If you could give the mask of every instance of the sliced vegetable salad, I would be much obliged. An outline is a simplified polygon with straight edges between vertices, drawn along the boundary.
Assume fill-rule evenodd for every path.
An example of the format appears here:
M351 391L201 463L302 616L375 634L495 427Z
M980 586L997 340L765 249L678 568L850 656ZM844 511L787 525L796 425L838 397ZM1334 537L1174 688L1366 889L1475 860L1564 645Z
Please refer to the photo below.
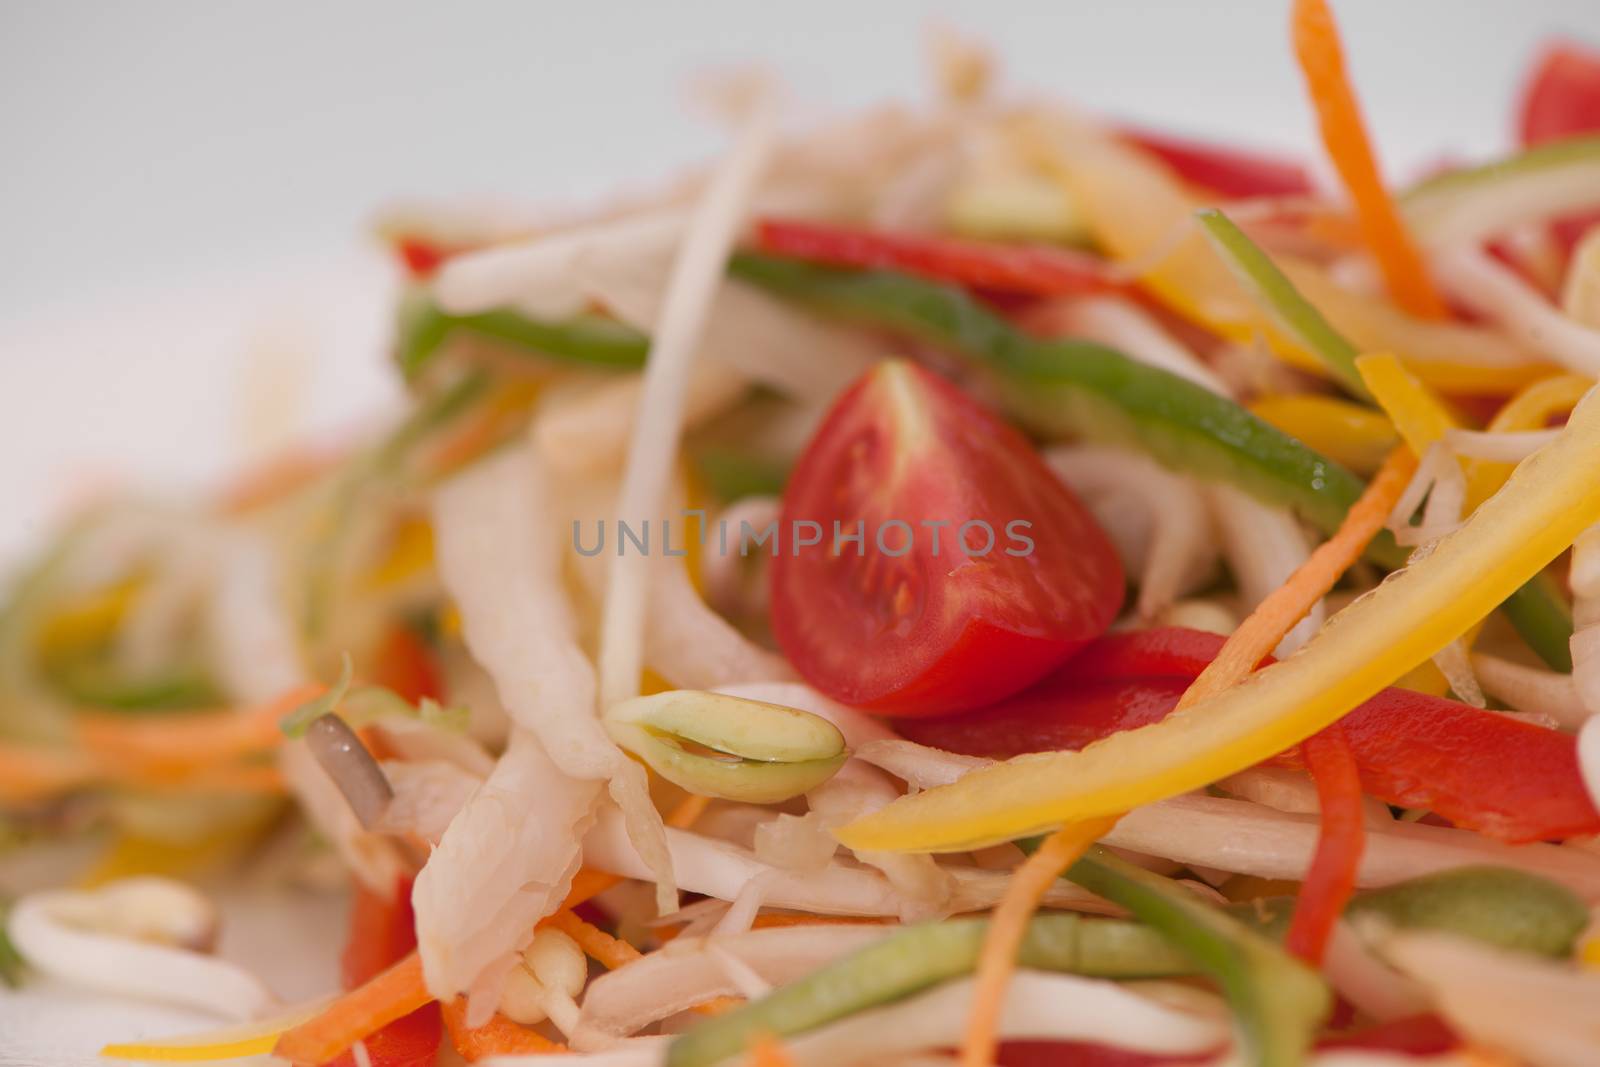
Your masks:
M415 208L382 225L406 281L391 352L410 410L384 432L289 453L187 503L108 496L83 509L17 573L0 614L0 850L73 842L96 854L77 880L0 900L0 980L61 982L216 1014L218 1030L108 1045L113 1059L204 1062L270 1054L299 1067L575 1060L601 1067L1240 1064L1592 1064L1600 1061L1600 330L1600 52L1576 40L1553 43L1528 75L1507 153L1411 180L1382 167L1326 0L1293 0L1289 33L1331 179L1308 161L1123 124L998 90L986 52L943 40L937 101L792 131L768 82L729 89L730 151L667 192L537 229ZM341 989L294 1006L214 949L220 916L202 888L239 875L349 890Z

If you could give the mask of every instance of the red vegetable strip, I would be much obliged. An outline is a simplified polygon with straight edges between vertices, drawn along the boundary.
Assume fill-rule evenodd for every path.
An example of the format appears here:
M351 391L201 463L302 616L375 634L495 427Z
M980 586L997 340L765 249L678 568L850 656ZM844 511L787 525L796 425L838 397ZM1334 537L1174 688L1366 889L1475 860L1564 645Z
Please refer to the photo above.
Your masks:
M1319 1049L1351 1049L1394 1052L1420 1057L1441 1055L1459 1047L1461 1042L1440 1017L1434 1014L1409 1016L1373 1026L1356 1033L1325 1039L1317 1044Z
M1299 164L1263 154L1205 143L1132 127L1121 127L1119 131L1123 138L1159 158L1184 180L1231 198L1310 195L1313 188L1306 171Z
M1409 312L1428 318L1443 318L1446 310L1380 176L1376 159L1349 78L1338 32L1326 0L1295 0L1292 18L1292 34L1295 52L1317 114L1323 143L1354 204L1363 235L1395 300Z
M1119 288L1108 273L1104 262L1088 254L1050 247L958 239L795 220L767 218L757 224L757 243L763 251L834 266L860 268L890 268L927 278L994 292L1035 296L1056 296L1108 291Z
M323 1064L345 1052L358 1040L363 1040L389 1024L434 1002L427 990L419 957L414 951L399 962L335 1001L320 1015L281 1035L272 1053L295 1064Z
M491 1056L535 1054L566 1051L566 1047L498 1013L482 1026L474 1028L466 1026L466 998L457 998L450 1003L441 1005L443 1019L453 1045L462 1058L471 1063Z
M1320 808L1320 832L1312 862L1299 894L1285 944L1288 951L1316 967L1320 967L1332 930L1354 891L1357 872L1365 844L1362 804L1362 785L1356 763L1338 722L1308 739L1300 748L1316 786Z
M1340 722L1359 768L1364 791L1391 804L1435 811L1459 826L1514 843L1600 833L1600 816L1582 783L1573 737L1442 698L1390 687L1355 709ZM1004 758L1030 752L1081 748L1110 734L1159 721L1172 711L1185 688L1219 652L1225 639L1198 631L1172 628L1104 636L1033 687L988 707L956 716L897 721L897 730L914 741L970 755ZM1273 761L1279 765L1301 766L1299 750L1290 750Z
M431 1067L436 1061L443 1034L439 1005L428 1004L361 1040L367 1056L365 1062L370 1067ZM322 1067L363 1067L351 1048Z
M1570 40L1558 40L1546 47L1524 92L1519 112L1519 136L1523 145L1532 146L1600 129L1600 52Z
M377 893L356 882L350 908L350 933L341 960L341 976L345 990L352 989L368 981L407 955L416 945L414 918L411 902L411 877L401 877L391 894Z

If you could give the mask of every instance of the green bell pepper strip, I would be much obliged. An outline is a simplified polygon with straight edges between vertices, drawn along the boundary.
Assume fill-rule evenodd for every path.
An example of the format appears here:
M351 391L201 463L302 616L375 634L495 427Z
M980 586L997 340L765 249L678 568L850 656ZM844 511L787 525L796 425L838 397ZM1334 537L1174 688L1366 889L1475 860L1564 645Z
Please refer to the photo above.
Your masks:
M1264 937L1169 880L1123 860L1098 847L1067 870L1069 880L1124 907L1164 935L1219 984L1233 1008L1247 1061L1262 1067L1290 1067L1301 1062L1331 1007L1331 994L1318 974Z
M988 920L961 919L911 926L777 990L762 999L703 1023L674 1040L667 1050L666 1067L709 1067L742 1054L756 1035L763 1034L785 1037L805 1032L975 971ZM1186 973L1191 969L1183 955L1169 945L1160 933L1139 923L1061 913L1036 916L1030 924L1018 957L1026 967L1109 978L1144 978Z
M1557 584L1548 572L1543 572L1522 586L1502 604L1501 609L1528 646L1553 670L1570 674L1573 667L1570 642L1574 629L1571 610Z
M1409 229L1426 244L1441 246L1454 242L1473 241L1522 223L1574 214L1600 206L1600 135L1587 135L1547 143L1487 165L1449 172L1423 181L1402 194L1398 203Z
M1361 478L1223 397L1170 372L1135 361L1106 346L1079 340L1039 340L1025 336L962 289L886 271L847 271L753 253L739 253L729 264L734 276L833 315L915 337L962 354L985 372L1008 414L1032 432L1048 438L1073 434L1141 450L1170 468L1205 479L1227 481L1272 504L1291 507L1330 536L1365 488ZM1549 582L1535 579L1506 601L1507 615L1530 646L1553 668L1570 670L1571 620L1560 596ZM1369 544L1366 557L1388 570L1404 566L1409 555L1385 530Z
M410 382L429 364L449 338L459 332L500 342L514 349L554 359L604 368L635 369L644 366L650 338L619 322L599 315L583 314L558 322L537 320L510 309L497 309L469 315L453 315L443 311L428 296L417 294L402 303L394 355L403 376Z
M1359 921L1364 917L1375 917L1398 928L1442 931L1494 947L1566 960L1591 919L1584 902L1564 886L1516 868L1476 866L1445 870L1358 894L1346 908L1345 917ZM1277 941L1284 936L1291 919L1296 898L1284 896L1231 905L1228 910Z
M9 898L0 898L0 984L13 989L20 987L25 965L25 961L10 940L6 932L9 916L13 903Z
M1205 933L1187 935L1214 949L1225 966L1249 969L1259 957L1283 965L1254 939L1245 939L1249 951L1215 945L1209 938L1223 939L1236 933L1232 924L1211 918L1222 914L1266 938L1280 942L1289 926L1295 898L1277 897L1213 908L1164 879L1091 857L1068 872L1075 881L1080 873L1131 911L1137 899L1147 921L1094 918L1066 912L1035 915L1018 956L1023 967L1113 979L1189 977L1202 968L1177 935L1164 932L1189 923L1192 911L1205 912ZM757 1001L697 1026L670 1045L666 1067L708 1067L741 1054L755 1034L797 1035L973 972L988 920L959 919L907 927ZM1544 878L1511 868L1475 867L1445 871L1358 894L1346 908L1347 917L1376 916L1398 927L1442 930L1504 948L1565 958L1589 919L1583 903L1568 890ZM1289 971L1298 1013L1308 1017L1318 994L1301 969ZM1164 927L1151 918L1157 909L1145 895L1161 900Z
M1355 366L1357 349L1332 326L1315 306L1306 300L1266 253L1220 210L1208 208L1196 212L1196 218L1214 249L1246 289L1262 305L1274 322L1303 347L1318 357L1339 384L1354 397L1370 401L1371 396Z
M1030 339L959 288L885 271L843 271L760 254L740 253L730 262L730 274L834 315L913 336L964 355L989 374L1009 414L1031 431L1050 438L1069 433L1140 449L1171 468L1204 478L1231 482L1267 502L1292 508L1331 535L1365 487L1359 477L1231 402L1186 379L1091 341ZM1390 569L1404 564L1406 553L1386 534L1375 540L1369 555Z
M210 675L195 667L179 668L146 678L123 678L107 664L94 660L60 664L50 671L49 678L63 694L77 705L127 713L152 714L181 714L187 711L214 708L221 700L221 695Z

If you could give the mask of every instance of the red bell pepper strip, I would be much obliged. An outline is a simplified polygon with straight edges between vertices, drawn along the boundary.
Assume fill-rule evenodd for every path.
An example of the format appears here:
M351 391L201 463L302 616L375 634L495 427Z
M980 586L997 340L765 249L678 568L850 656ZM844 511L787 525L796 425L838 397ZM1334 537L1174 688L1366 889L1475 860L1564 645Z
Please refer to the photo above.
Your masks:
M1524 91L1519 112L1518 133L1523 144L1529 146L1600 130L1600 52L1572 41L1560 40L1547 45Z
M1356 708L1340 722L1358 767L1364 791L1393 805L1432 810L1459 826L1514 843L1600 833L1600 816L1582 783L1573 737L1442 698L1391 687ZM1222 636L1173 628L1102 637L1033 687L992 706L957 716L899 721L896 728L913 741L972 755L1005 758L1027 752L1080 748L1110 734L1160 721L1175 707L1184 690L1223 646ZM1304 766L1297 748L1276 758L1278 765Z
M1004 1042L1000 1045L996 1059L998 1067L1172 1067L1213 1061L1214 1053L1204 1053L1178 1056L1134 1051L1085 1042L1037 1040ZM1319 1051L1346 1050L1395 1053L1415 1057L1439 1056L1460 1047L1460 1040L1436 1014L1421 1014L1369 1027L1358 1032L1324 1038L1315 1045Z
M1320 831L1315 853L1299 894L1285 942L1286 950L1314 966L1320 966L1333 928L1352 895L1365 843L1362 802L1362 785L1355 759L1339 722L1306 740L1300 749L1317 788L1320 811Z
M1558 40L1547 46L1524 89L1519 113L1518 130L1522 144L1529 146L1600 131L1600 52L1569 40ZM1588 228L1600 223L1600 214L1589 214L1555 220L1552 231L1559 246L1569 253Z
M767 218L757 224L757 243L763 251L836 267L892 269L929 279L1001 294L1045 297L1100 292L1124 288L1111 277L1106 262L1090 254L1054 247L960 239L797 220Z
M401 623L390 626L378 649L372 677L375 683L388 689L415 706L424 698L442 700L443 688L440 670L434 651L412 626Z
M357 882L352 895L347 944L341 957L341 976L344 988L348 990L363 984L391 966L415 947L414 915L411 903L412 878L402 876L391 894L376 893Z
M1213 1062L1216 1054L1209 1052L1181 1055L1145 1052L1080 1041L1031 1040L1002 1042L996 1054L997 1067L1170 1067Z
M1132 127L1122 127L1119 131L1123 138L1158 157L1185 181L1231 198L1309 195L1314 189L1306 171L1300 164L1263 154L1220 146Z
M447 257L447 253L439 246L419 238L401 236L392 243L396 255L411 277L421 280L432 276Z
M1393 1052L1416 1057L1438 1056L1458 1048L1461 1043L1458 1037L1438 1015L1428 1013L1401 1018L1373 1026L1352 1034L1343 1034L1320 1041L1317 1046L1319 1050L1349 1049L1354 1050Z
M406 956L416 945L413 911L411 901L411 878L402 877L392 894L380 894L357 884L351 903L349 939L341 959L342 980L346 989L359 987ZM362 1039L370 1067L427 1067L435 1062L443 1031L438 1004L427 1004ZM359 1067L354 1052L348 1049L323 1067Z

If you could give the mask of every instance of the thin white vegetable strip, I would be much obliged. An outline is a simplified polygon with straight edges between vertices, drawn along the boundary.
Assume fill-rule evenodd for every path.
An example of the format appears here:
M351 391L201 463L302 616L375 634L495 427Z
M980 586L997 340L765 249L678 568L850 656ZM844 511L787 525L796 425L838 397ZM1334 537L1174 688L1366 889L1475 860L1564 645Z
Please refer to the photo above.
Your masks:
M1229 1033L1224 1015L1196 1015L1167 1006L1117 983L1068 975L1023 970L1012 977L997 1030L1002 1039L1071 1040L1154 1053L1180 1054L1202 1052L1227 1044ZM878 1061L898 1053L959 1045L967 1024L974 982L963 978L892 1005L853 1015L839 1022L788 1041L785 1048L796 1067L829 1067L841 1063Z
M763 92L756 102L736 145L712 179L696 208L676 262L650 350L640 402L640 418L632 437L616 515L636 523L657 515L665 498L678 443L687 373L736 233L774 142L776 115L771 95ZM640 554L623 554L613 560L606 592L600 643L600 693L607 704L636 695L642 666L647 588L647 560Z
M461 920L474 921L510 905L518 921L527 910L523 883L556 884L576 858L581 828L571 808L582 795L592 803L596 794L578 782L604 782L628 819L628 830L663 893L675 895L659 815L650 800L644 771L613 744L598 721L592 667L577 644L560 574L560 547L543 471L532 446L523 445L478 465L439 489L433 507L437 559L441 578L460 611L466 646L494 679L501 701L517 726L537 736L538 756L522 752L523 770L547 754L556 771L549 787L560 791L561 801L550 808L535 802L537 792L524 797L528 825L555 818L561 824L545 828L573 835L554 850L560 834L543 842L547 855L534 850L520 857L523 867L499 883L480 869L440 857L455 832L454 824L417 881L418 924L448 929ZM450 996L466 988L494 957L459 952L443 936L423 949L430 990ZM482 814L484 841L469 844L498 856L512 849L519 835L539 830L506 822L499 810ZM472 878L471 888L498 898L458 918L447 915L461 895L431 888L435 879ZM515 786L506 795L537 787L524 776L510 772ZM502 930L500 952L524 935ZM539 904L552 909L559 900L540 893ZM483 807L474 799L462 818ZM526 929L544 913L532 914Z
M1553 441L1560 433L1560 429L1502 432L1486 432L1453 428L1445 432L1445 442L1456 455L1469 458L1512 463L1519 462Z
M1264 504L1240 489L1215 483L1204 488L1213 518L1220 530L1223 553L1238 585L1242 602L1251 610L1284 582L1307 560L1311 550L1304 532L1291 512ZM1325 617L1325 608L1321 600L1282 640L1274 651L1280 658L1295 650L1320 629Z
M1576 729L1592 714L1580 698L1571 675L1517 663L1484 653L1472 653L1471 660L1475 675L1486 691L1518 711L1549 715L1565 728Z
M472 990L469 1016L482 1022L499 1001L500 986L520 950L531 939L535 924L559 905L580 862L580 841L593 819L602 782L574 778L562 772L531 731L514 726L510 745L491 775L451 823L416 880L413 893L419 951L429 991L442 999ZM641 878L650 876L641 862Z
M13 906L5 932L28 964L68 984L112 994L196 1007L232 1019L242 1020L260 1016L276 1004L275 998L253 975L238 966L198 952L83 929L65 920L62 914L81 893L66 890L40 892L23 897Z
M1590 1067L1600 1042L1600 975L1532 955L1499 949L1441 933L1406 931L1393 933L1381 946L1382 954L1428 991L1437 1009L1457 1032L1486 1046L1509 1051L1523 1061L1547 1067Z
M1302 879L1313 854L1318 834L1317 819L1277 811L1244 801L1190 794L1130 811L1104 839L1109 844L1150 855L1273 879ZM1362 887L1381 886L1441 870L1486 863L1516 867L1556 880L1590 902L1600 901L1600 857L1560 846L1544 844L1510 846L1491 841L1470 831L1395 821L1386 827L1369 829L1356 883Z
M1521 343L1577 373L1600 377L1600 331L1573 321L1518 276L1473 246L1461 246L1437 252L1429 259L1433 274L1449 295L1496 322Z
M593 981L584 996L578 1030L572 1035L574 1047L584 1050L601 1048L656 1021L713 998L738 993L730 977L705 951L710 941L680 936L662 949ZM781 986L891 933L892 927L852 924L839 925L764 929L717 940L717 944L749 966L764 980Z

